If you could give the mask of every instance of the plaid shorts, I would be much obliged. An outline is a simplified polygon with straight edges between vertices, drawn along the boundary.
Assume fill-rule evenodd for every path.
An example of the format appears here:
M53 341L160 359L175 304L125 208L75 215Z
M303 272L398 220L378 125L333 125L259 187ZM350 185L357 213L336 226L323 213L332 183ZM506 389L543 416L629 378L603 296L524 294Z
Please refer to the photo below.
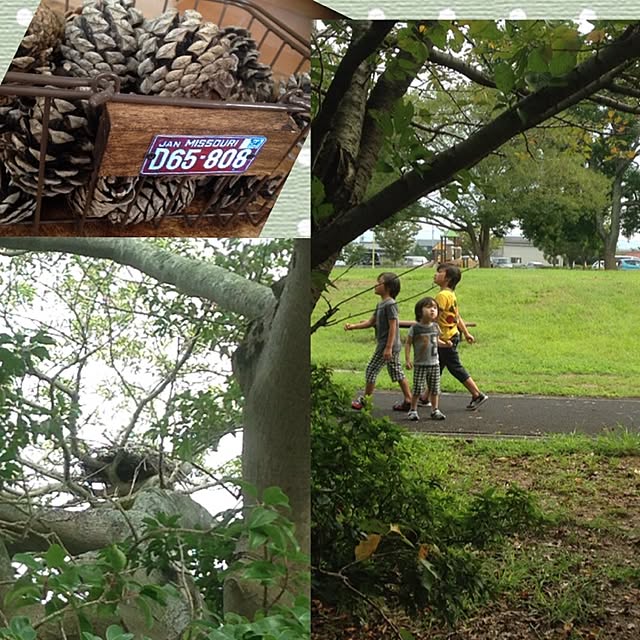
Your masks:
M378 375L386 363L388 373L392 381L397 382L405 378L404 372L400 363L400 352L392 353L392 358L385 362L383 355L383 351L376 350L370 360L365 371L365 382L375 384Z
M427 388L430 394L440 395L440 372L439 365L414 365L413 382L413 395L421 395Z

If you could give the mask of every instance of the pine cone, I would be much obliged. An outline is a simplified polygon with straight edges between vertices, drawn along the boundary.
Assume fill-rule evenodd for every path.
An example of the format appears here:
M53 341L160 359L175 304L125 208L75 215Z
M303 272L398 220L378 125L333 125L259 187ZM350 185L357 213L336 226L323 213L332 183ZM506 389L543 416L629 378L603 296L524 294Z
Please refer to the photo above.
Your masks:
M258 195L269 200L273 195L281 177L269 179L258 188L261 178L256 176L234 175L230 180L226 177L216 176L206 179L203 189L204 199L208 202L217 189L221 190L210 204L209 211L213 213L227 213L229 209L236 207L250 195L252 196L249 204L255 202ZM223 187L219 186L222 181L228 180Z
M127 178L105 177L98 180L88 217L106 217L113 223L125 225L151 221L157 218L178 214L188 207L195 194L197 178L184 180L172 178ZM85 206L88 190L85 185L75 190L68 198L69 205L76 215L81 216ZM136 196L136 191L141 180L145 181Z
M53 53L61 42L64 31L63 18L44 3L40 3L25 35L10 66L10 71L31 72L39 72L39 69L48 67Z
M230 99L246 102L265 102L270 101L274 84L270 65L258 62L260 54L255 40L251 37L251 33L246 29L238 27L226 27L222 32L225 37L229 39L231 46L231 51L238 59L238 68L236 73L237 83L236 88L230 97Z
M44 196L50 196L67 193L88 180L93 166L93 142L95 127L95 117L85 101L71 102L55 97L51 103L48 131L48 142L45 166ZM29 193L36 194L37 189L43 116L45 98L22 98L10 108L3 125L2 157L14 183Z
M137 82L135 56L138 49L137 28L142 25L143 16L134 6L133 0L85 0L81 13L69 16L65 26L65 38L61 48L63 58L61 66L65 74L78 77L93 77L103 72L113 73L121 78L123 92L133 90Z
M152 20L146 21L138 33L139 43L137 74L140 78L140 92L147 95L164 95L216 99L228 99L236 85L235 73L238 66L238 58L230 52L231 45L228 38L223 37L219 28L213 23L204 21L197 11L187 10L181 16L174 8Z
M35 214L36 207L36 201L35 197L25 192L13 183L3 164L0 163L0 224L11 224L19 222L28 218Z
M310 123L311 95L311 79L309 73L297 73L291 75L286 81L280 80L278 84L274 89L273 97L273 101L280 102L291 105L305 107L307 111L306 113L299 112L291 115L299 129L303 129Z

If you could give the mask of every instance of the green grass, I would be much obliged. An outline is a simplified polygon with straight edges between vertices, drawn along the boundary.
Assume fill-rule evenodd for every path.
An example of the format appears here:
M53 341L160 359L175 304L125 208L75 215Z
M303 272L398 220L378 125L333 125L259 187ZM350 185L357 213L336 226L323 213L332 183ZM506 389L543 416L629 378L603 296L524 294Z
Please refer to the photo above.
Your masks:
M494 269L475 269L465 272L456 290L463 319L478 324L470 330L477 340L475 345L460 345L461 360L481 387L487 392L608 397L637 397L640 386L640 348L638 338L640 287L640 274L629 271ZM370 316L378 299L371 290L343 305L341 301L374 284L377 276L383 269L379 268L339 269L333 271L334 285L326 294L326 299L340 310L331 318L334 325L321 328L312 335L312 360L333 367L336 381L344 383L354 391L362 386L364 369L375 345L373 330L346 332L342 328L346 321L354 322ZM398 298L401 319L413 320L413 305L421 295L434 295L438 288L432 288L433 268L420 268L402 277L402 290ZM445 373L442 381L443 391L462 391L461 385ZM385 390L395 388L383 371L378 380L378 387ZM320 299L313 316L314 323L327 309L327 304Z
M615 599L614 589L619 588L624 592L640 586L640 572L635 561L639 519L636 510L629 508L640 495L640 434L617 432L594 438L577 435L550 436L535 440L468 440L457 438L437 438L421 435L407 435L403 444L411 453L410 470L417 476L435 478L460 506L488 487L515 484L533 493L544 515L544 526L503 540L483 554L486 569L496 580L493 601L534 619L544 628L561 628L566 624L587 626L601 619L607 599ZM480 610L476 613L481 618L487 613Z

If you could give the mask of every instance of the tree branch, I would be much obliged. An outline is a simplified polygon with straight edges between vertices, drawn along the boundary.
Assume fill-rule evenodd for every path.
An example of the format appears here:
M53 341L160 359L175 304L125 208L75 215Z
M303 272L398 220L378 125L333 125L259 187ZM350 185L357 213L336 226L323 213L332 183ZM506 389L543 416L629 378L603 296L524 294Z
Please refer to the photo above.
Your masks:
M330 128L339 105L345 93L350 87L353 75L358 66L369 56L376 51L396 23L393 21L373 21L366 32L359 38L350 44L336 71L321 107L311 127L313 141L315 150L319 149L322 141Z
M565 76L565 84L558 86L547 86L524 98L465 140L438 154L418 170L410 171L366 201L335 217L326 225L314 230L312 245L312 267L319 265L365 231L375 226L421 197L447 184L457 172L474 165L515 135L532 127L586 98L605 87L640 55L640 24L634 24L612 45L578 66Z
M9 552L47 550L46 536L55 535L71 555L78 555L85 552L100 549L116 542L122 541L130 536L132 527L139 532L144 529L144 519L158 512L180 515L180 527L206 529L213 525L213 517L202 507L188 497L174 492L157 489L147 489L136 494L132 507L127 510L126 517L119 508L104 506L98 509L92 508L82 511L72 511L56 508L31 513L26 509L12 504L0 503L0 519L13 530L16 539L5 542Z
M112 260L120 264L129 266L156 279L160 283L171 284L184 294L211 300L227 310L244 316L249 320L268 315L275 305L275 299L269 287L247 279L215 265L177 255L167 250L154 246L150 241L127 238L27 237L0 238L0 247L41 252L60 252Z

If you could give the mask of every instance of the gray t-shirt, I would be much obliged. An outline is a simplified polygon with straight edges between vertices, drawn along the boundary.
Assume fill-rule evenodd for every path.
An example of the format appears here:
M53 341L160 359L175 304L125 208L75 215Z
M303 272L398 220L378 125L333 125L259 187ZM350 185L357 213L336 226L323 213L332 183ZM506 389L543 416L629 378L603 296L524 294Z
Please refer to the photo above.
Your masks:
M414 355L414 365L431 366L439 364L437 339L441 332L436 321L429 324L418 323L411 326L407 337L412 340Z
M377 349L382 351L386 347L389 331L389 324L390 320L394 319L398 320L399 316L397 304L393 298L389 298L378 303L376 309L376 329ZM399 353L401 349L401 344L399 332L399 327L397 327L395 338L392 348L392 353Z

